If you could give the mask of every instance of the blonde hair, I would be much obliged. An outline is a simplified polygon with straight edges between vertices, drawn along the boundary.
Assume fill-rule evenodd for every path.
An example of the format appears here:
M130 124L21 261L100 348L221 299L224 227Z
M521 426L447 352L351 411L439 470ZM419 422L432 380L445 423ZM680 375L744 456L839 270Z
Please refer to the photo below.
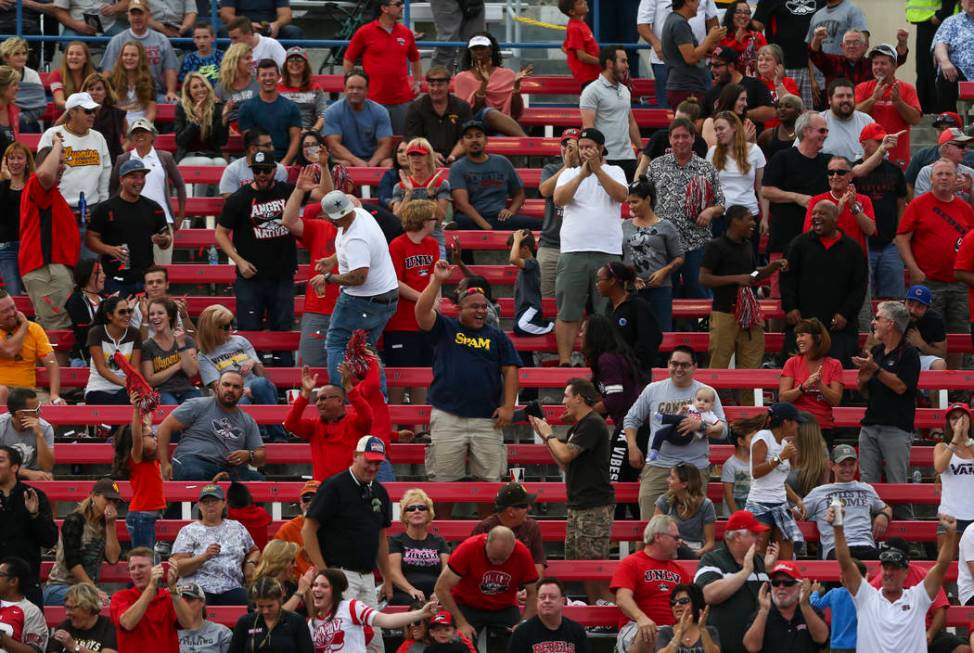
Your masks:
M795 445L799 452L798 458L794 466L798 473L796 492L802 498L819 485L821 478L826 474L829 467L827 446L819 425L815 419L809 419L804 423L799 424Z
M84 79L79 90L83 92L88 92L90 88L98 83L102 83L105 90L105 98L101 103L103 107L114 107L117 101L117 95L109 78L105 75L99 72L93 72Z
M400 213L400 218L404 231L409 232L413 232L420 231L427 220L436 218L436 212L437 206L435 202L430 200L419 200L417 199L404 203Z
M435 517L435 514L432 500L425 491L419 488L411 488L404 493L400 501L400 517L402 522L405 523L406 517L406 508L415 503L422 503L426 505L428 509L428 515L431 522Z
M181 104L187 121L198 125L201 140L205 141L209 135L216 103L216 97L212 87L206 77L197 72L188 73L183 82L181 94ZM195 110L195 104L191 97L190 90L191 82L195 79L200 80L205 86L207 90L207 97L203 104L201 120L198 124Z
M96 586L89 582L82 582L70 586L66 591L65 602L69 599L73 600L77 608L88 612L91 614L96 615L100 613L102 608L102 602Z
M81 90L81 86L75 88L74 79L68 67L66 53L73 47L77 46L83 50L85 57L85 61L80 72L80 77L82 83L88 79L90 75L97 71L92 63L90 51L86 43L79 41L70 41L64 51L65 55L63 58L59 69L65 98Z
M751 167L748 157L749 146L743 125L738 116L730 111L721 111L714 116L714 122L723 119L735 130L734 139L730 148L718 141L713 157L714 168L718 171L723 171L726 166L728 155L736 161L738 169L742 175L747 175Z
M416 137L408 142L407 149L414 146L420 146L425 148L428 153L424 158L427 164L428 169L431 175L435 174L436 169L434 153L434 149L428 140L422 137Z
M20 82L20 74L12 67L5 65L0 65L0 91L7 89L12 85Z
M259 564L255 570L255 580L265 576L275 578L286 569L287 565L295 560L298 550L298 545L294 542L274 539L268 542L262 552Z
M221 64L219 76L219 85L227 92L231 92L236 78L239 61L248 53L252 53L252 47L243 43L236 43L231 45L225 53Z
M201 313L197 323L197 334L198 352L207 354L219 346L218 335L224 325L233 321L234 317L233 313L223 305L215 304L205 308Z
M154 100L155 95L153 79L149 69L145 48L142 44L136 41L129 41L123 45L111 74L111 81L121 96L123 89L128 90L129 84L127 72L122 62L125 49L131 47L135 47L139 55L138 63L135 72L136 76L135 85L136 97L141 104L145 105Z
M12 37L4 40L0 45L0 57L5 61L9 57L15 54L22 49L27 53L29 53L29 45L23 38L17 37Z

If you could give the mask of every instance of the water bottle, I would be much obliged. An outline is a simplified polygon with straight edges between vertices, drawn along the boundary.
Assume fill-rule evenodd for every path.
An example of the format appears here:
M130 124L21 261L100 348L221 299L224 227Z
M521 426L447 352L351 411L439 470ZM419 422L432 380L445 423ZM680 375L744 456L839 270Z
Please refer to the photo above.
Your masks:
M219 259L217 250L215 245L211 245L208 251L208 263L211 265L215 265L219 264Z
M833 526L843 526L843 505L841 499L837 496L833 496L830 505L830 507L833 513Z
M87 216L87 204L85 194L82 190L79 195L78 204L77 204L81 225L87 225L88 221Z
M123 256L119 263L118 269L120 272L128 269L129 265L129 249L126 243L119 246L123 252Z

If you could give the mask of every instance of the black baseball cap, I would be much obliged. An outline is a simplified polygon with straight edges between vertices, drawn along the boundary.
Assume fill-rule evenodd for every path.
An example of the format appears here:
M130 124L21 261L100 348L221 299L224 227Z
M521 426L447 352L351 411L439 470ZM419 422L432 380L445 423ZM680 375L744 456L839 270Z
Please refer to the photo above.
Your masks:
M487 129L485 123L479 120L470 120L462 124L461 133L464 134L468 131L472 129L478 129L485 134L487 133Z

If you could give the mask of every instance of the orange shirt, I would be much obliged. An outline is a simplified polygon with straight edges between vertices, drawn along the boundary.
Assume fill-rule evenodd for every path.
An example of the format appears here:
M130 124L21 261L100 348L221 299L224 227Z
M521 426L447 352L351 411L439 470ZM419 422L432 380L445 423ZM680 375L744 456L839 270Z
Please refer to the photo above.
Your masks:
M38 360L53 351L47 336L42 327L34 322L30 322L20 352L13 360L7 359L0 360L0 384L10 386L18 386L32 388L37 388L36 368ZM13 334L9 332L0 332L0 338L4 341L9 340Z
M297 577L306 572L312 565L305 552L303 546L303 537L301 532L304 524L304 515L299 515L281 525L275 534L273 539L297 543L299 550L295 558L295 570Z

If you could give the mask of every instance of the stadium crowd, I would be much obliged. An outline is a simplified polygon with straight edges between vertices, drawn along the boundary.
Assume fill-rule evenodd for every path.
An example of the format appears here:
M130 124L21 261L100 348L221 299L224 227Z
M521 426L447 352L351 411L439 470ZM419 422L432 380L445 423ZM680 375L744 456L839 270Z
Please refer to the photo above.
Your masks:
M0 30L12 35L21 12L24 33L111 37L105 44L63 40L51 74L36 72L41 43L7 35L0 45L0 404L0 650L12 652L381 652L394 641L402 652L588 652L605 638L619 652L971 651L974 642L955 607L974 605L974 435L969 387L937 392L974 342L974 141L958 111L959 83L974 79L974 0L906 0L906 19L916 30L898 29L894 43L877 42L855 0L624 0L619 42L648 42L656 95L639 97L636 53L594 39L587 0L557 0L567 22L563 47L580 121L563 129L542 168L518 167L492 145L499 136L530 144L525 85L543 82L530 67L507 68L480 1L431 1L439 39L467 42L467 48L439 48L425 69L401 0L381 0L344 49L341 98L331 99L312 73L312 51L278 42L303 38L286 0L219 0L219 24L208 24L189 0L0 2ZM64 424L114 449L110 474L90 481L76 506L49 498ZM507 458L516 429L528 433L555 468L564 501L538 503L564 521L529 516L540 495ZM276 522L253 495L256 481L299 478L300 469L277 470L273 451L298 447L313 472L297 493L298 515ZM493 501L464 507L438 498L437 483L497 483ZM939 491L933 515L902 484L923 480L915 459L924 440ZM232 294L201 303L176 292L179 286L217 284L220 256L233 266ZM397 474L415 478L393 453L406 442L425 445L419 481L394 490ZM171 482L191 482L195 519L182 520ZM927 115L938 133L936 146L911 148L911 132ZM45 420L45 409L94 407L90 422ZM651 130L638 118L644 103L672 112L665 127ZM503 251L507 266L478 266L480 237ZM556 577L549 556L571 561L582 590ZM205 252L212 267L189 284L179 269ZM125 424L112 429L98 421L98 406L123 410ZM765 367L775 374L772 401L755 401ZM553 393L525 380L531 367L551 374ZM211 237L194 255L178 244L188 236ZM936 554L930 557L919 534L925 515ZM917 85L898 71L913 56ZM354 181L377 171L371 195ZM717 461L713 444L734 450ZM854 429L841 410L861 414Z

